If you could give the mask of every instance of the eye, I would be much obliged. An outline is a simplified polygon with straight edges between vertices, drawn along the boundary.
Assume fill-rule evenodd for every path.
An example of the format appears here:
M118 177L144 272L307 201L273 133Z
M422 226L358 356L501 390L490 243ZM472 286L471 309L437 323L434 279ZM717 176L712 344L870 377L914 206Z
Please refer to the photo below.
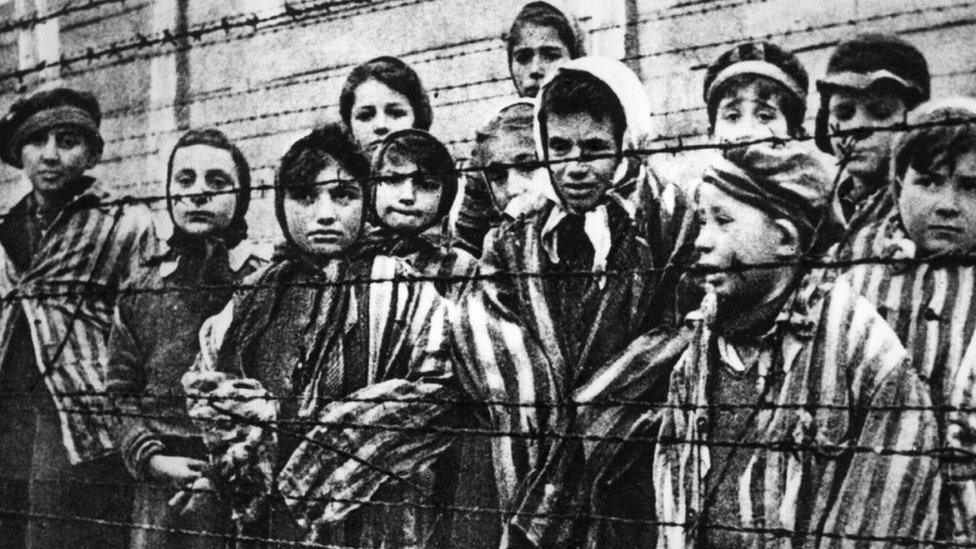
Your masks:
M441 187L441 182L436 178L425 175L418 175L413 178L413 183L416 188L424 191L431 192L438 191Z
M564 156L569 154L572 149L572 142L567 139L556 137L550 138L548 146L550 153L556 156Z
M587 139L582 143L581 150L581 156L590 155L603 155L614 151L615 147L611 142L603 139Z
M734 219L727 215L719 213L714 215L714 219L717 226L725 226L730 224L734 222Z
M872 118L879 121L890 119L895 114L896 106L888 102L877 102L869 105L868 112Z
M976 191L976 177L965 177L958 177L958 184L960 189L967 192L972 192Z
M493 163L483 169L484 176L491 184L499 184L507 179L507 171L501 164Z
M347 205L359 199L361 195L360 191L353 187L345 186L336 188L330 191L330 197L336 204Z
M410 114L408 111L402 107L398 106L389 106L386 110L388 116L395 119L398 119L406 117Z
M851 104L845 103L843 104L839 104L831 108L830 112L834 119L841 121L848 121L853 118L856 111L855 107Z
M767 125L773 122L777 119L776 113L771 110L762 110L757 113L757 119L764 124Z
M57 134L57 143L60 148L70 149L82 145L83 139L79 134L72 132L65 132Z
M372 120L375 116L375 110L368 108L363 108L356 111L354 118L358 121L365 122Z
M43 133L39 133L32 136L26 140L26 143L36 147L43 147L47 140L47 135Z
M564 57L562 49L557 48L546 48L541 51L542 57L546 60L550 62L558 61Z
M531 62L534 55L534 51L529 48L517 50L514 54L513 58L516 63L523 65L527 64Z
M740 120L741 116L740 113L734 110L727 110L722 113L721 118L724 121L730 123L734 123Z
M311 204L317 198L319 191L319 187L313 183L308 185L300 185L289 188L286 194L287 198L303 204Z
M195 178L194 174L189 172L181 172L175 175L174 180L177 186L185 189L190 187L194 184Z
M913 185L927 189L932 188L938 186L941 182L939 177L933 175L921 174L913 180Z

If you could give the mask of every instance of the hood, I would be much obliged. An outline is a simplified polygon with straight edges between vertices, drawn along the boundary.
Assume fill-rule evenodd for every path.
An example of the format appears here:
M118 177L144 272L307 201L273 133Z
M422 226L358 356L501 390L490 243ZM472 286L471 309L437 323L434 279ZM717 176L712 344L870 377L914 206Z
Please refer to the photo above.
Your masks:
M548 163L548 154L542 140L540 116L542 95L551 81L563 73L576 71L590 74L605 83L615 94L623 108L627 123L627 128L623 135L622 150L626 152L641 149L648 141L652 132L650 100L642 83L634 72L622 62L611 58L588 56L572 61L554 73L552 77L544 83L540 92L540 101L536 103L535 110L534 133L538 156L544 163ZM625 157L617 171L614 183L621 184L643 166L641 160L633 157ZM550 175L550 187L552 183Z

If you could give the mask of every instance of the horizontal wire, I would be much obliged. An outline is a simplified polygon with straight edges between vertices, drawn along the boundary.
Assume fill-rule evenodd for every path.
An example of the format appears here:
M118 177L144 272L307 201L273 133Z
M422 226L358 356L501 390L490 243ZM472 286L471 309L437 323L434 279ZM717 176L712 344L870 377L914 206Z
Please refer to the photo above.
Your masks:
M62 7L45 13L34 12L28 15L17 18L13 18L0 22L0 34L7 33L16 30L29 29L46 22L61 17L81 13L113 4L125 4L126 0L88 0L84 2L69 2Z
M612 159L623 157L639 159L657 155L672 155L693 151L704 151L708 150L725 151L763 144L778 146L795 142L808 142L814 140L815 136L802 135L785 137L775 136L758 138L735 142L711 142L686 144L680 137L676 139L677 144L648 148L638 148L615 153L579 155L555 160L505 163L497 163L493 167L506 168L533 168L564 164L573 162ZM976 124L976 117L947 117L936 121L912 124L900 123L885 126L831 131L824 135L828 138L853 138L868 133L901 133L913 130ZM479 166L464 166L455 168L447 172L430 172L420 171L392 176L369 175L365 178L367 182L385 181L399 179L405 176L428 175L455 175L484 172L487 167ZM137 197L131 196L100 202L88 208L100 208L138 204L144 204L167 200L167 194ZM184 197L203 196L211 197L225 194L236 195L240 191L232 188L231 190L180 194ZM251 186L251 192L274 190L274 185ZM313 183L306 186L319 186L336 182L332 181ZM11 214L0 214L1 222ZM297 131L293 129L284 131Z

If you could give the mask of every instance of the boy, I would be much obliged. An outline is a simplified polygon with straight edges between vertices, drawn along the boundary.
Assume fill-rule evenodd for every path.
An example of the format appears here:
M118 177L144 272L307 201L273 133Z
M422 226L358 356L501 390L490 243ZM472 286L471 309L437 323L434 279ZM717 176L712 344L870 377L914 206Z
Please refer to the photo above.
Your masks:
M384 256L357 258L355 248L364 226L368 164L339 126L329 125L297 141L283 157L276 182L275 212L287 243L274 262L251 277L223 312L206 322L201 332L202 343L196 371L205 377L215 372L255 380L278 403L277 420L263 425L266 436L277 438L277 452L249 456L246 461L273 475L269 482L278 489L252 495L229 479L225 471L212 480L236 501L234 509L247 535L331 545L413 547L435 536L438 526L435 512L425 510L437 482L431 460L404 469L397 448L386 452L390 431L373 417L355 421L348 409L385 397L380 408L435 456L448 447L451 438L445 435L426 438L409 430L413 421L438 422L451 408L394 402L396 396L407 400L441 399L443 383L449 375L446 317L448 305L431 284L406 281L414 272L400 260ZM344 497L364 479L349 475L350 465L374 464L385 473L367 481L363 497ZM216 417L235 402L232 394L229 401L216 400ZM230 454L212 456L217 465L235 459ZM335 461L350 461L334 468Z
M774 44L766 42L747 42L725 51L707 69L704 84L704 98L709 119L709 132L714 142L734 142L746 139L752 140L773 137L801 137L805 135L803 124L805 116L809 77L804 67L794 54Z
M247 234L246 216L250 197L250 170L243 153L221 132L211 129L189 131L178 140L169 157L166 188L173 231L167 241L168 249L145 264L131 285L141 291L119 298L110 340L106 388L123 411L113 436L131 475L139 481L132 516L131 548L223 548L228 534L229 510L214 500L199 480L206 453L199 431L193 427L185 413L180 380L199 352L198 333L203 321L219 312L230 301L230 287L255 271L262 263L245 241ZM184 534L179 531L210 531L215 537ZM177 487L195 484L197 491L181 493Z
M897 133L889 130L871 131L901 124L910 110L930 97L930 77L926 59L917 48L897 36L882 34L861 34L838 44L828 61L827 74L816 83L821 100L816 120L815 138L821 151L837 156L846 173L836 192L848 228L838 250L838 259L848 259L850 243L862 226L886 215L892 206L890 198L886 196L891 143ZM853 132L847 135L838 135L838 132Z
M830 178L817 161L806 153L784 147L755 146L731 151L707 171L696 195L701 226L695 244L707 294L699 311L686 319L694 337L674 370L654 458L654 479L660 547L751 547L766 544L833 546L905 536L914 539L932 539L939 485L936 460L915 450L935 447L935 423L926 389L906 362L906 351L881 317L843 281L832 282L829 273L805 271L795 260L823 251L828 243L818 228L831 200Z
M128 478L112 446L111 433L116 419L104 411L105 370L112 306L117 290L150 251L155 238L145 209L125 207L109 199L103 187L84 173L98 164L104 143L99 133L101 114L97 100L90 93L59 87L18 100L0 122L0 160L21 170L31 184L31 192L5 213L0 226L0 290L4 296L20 296L0 303L0 388L2 392L0 469L7 478L29 478L29 482L3 486L3 499L10 507L33 516L25 528L27 547L119 547L125 545L126 530L91 521L127 522L129 514ZM24 522L2 536L18 545L24 543ZM46 520L45 516L77 517L83 520Z
M953 262L952 258L971 255L976 249L976 99L952 98L924 103L908 116L909 125L923 125L897 136L891 153L892 199L896 205L884 216L863 227L852 244L853 257L876 259L880 262L851 267L844 276L856 290L877 308L910 352L911 363L927 386L934 407L953 406L952 394L968 387L963 356L976 330L976 295L971 291L976 281L976 268L965 262ZM962 474L960 463L947 460L943 469L943 496L940 504L938 540L970 542L976 538L973 476ZM946 439L948 426L947 414L938 413L940 447L953 445ZM898 264L898 260L933 259L919 264ZM938 262L940 256L948 258L948 262Z

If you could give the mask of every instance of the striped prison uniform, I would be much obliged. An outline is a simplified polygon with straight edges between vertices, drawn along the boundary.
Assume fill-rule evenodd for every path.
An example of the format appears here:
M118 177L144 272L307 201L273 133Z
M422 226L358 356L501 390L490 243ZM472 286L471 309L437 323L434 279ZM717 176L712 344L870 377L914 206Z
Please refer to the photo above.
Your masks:
M963 356L976 331L976 270L973 266L924 263L916 266L884 263L888 260L914 259L915 246L904 230L897 208L891 208L884 217L866 225L851 237L850 254L843 259L878 259L879 263L858 265L848 268L844 276L854 289L872 304L893 329L909 352L910 361L928 390L934 407L948 406L959 379ZM940 516L945 519L940 527L940 537L976 542L976 517L974 505L963 505L963 498L976 496L976 475L962 473L964 468L976 471L973 467L961 468L948 460L943 469L943 492ZM938 413L940 447L945 446L947 423L946 413Z
M501 526L509 522L519 505L520 494L532 471L544 462L566 416L575 414L568 401L573 391L651 327L673 317L675 275L664 267L672 264L677 247L673 241L652 249L625 207L615 198L610 209L612 243L604 276L576 276L579 294L568 295L565 277L552 264L542 244L542 230L553 205L525 213L491 233L481 267L488 277L475 282L451 315L451 335L456 356L453 396L426 409L414 403L410 417L397 412L397 407L372 403L346 403L344 418L397 427L376 435L382 446L372 459L405 471L422 469L443 451L442 443L458 432L434 432L424 439L427 428L443 423L442 416L458 409L465 413L453 415L465 424L459 435L491 439L491 459L478 470L493 470L497 502L490 508ZM336 461L336 456L320 452L318 475L334 471L332 490L351 500L367 496L386 476L376 468ZM650 204L644 218L660 227L659 235L684 235L688 223L682 203L666 208L659 203ZM382 398L407 398L410 394L392 390L387 394L369 393ZM327 494L328 483L319 483L314 494ZM330 435L326 430L316 432L316 439ZM571 337L571 326L585 332Z
M707 528L738 539L738 545L750 547L806 547L891 546L893 537L933 539L940 483L936 458L924 452L936 443L937 430L927 391L908 364L905 350L880 315L841 278L834 284L822 272L810 274L784 308L772 332L759 343L757 396L735 439L715 440L709 432L715 418L723 412L722 402L709 402L709 387L722 368L729 368L714 350L722 338L713 334L701 317L689 316L694 338L672 375L668 406L659 435L654 464L654 481L660 530L658 547L700 547ZM744 466L729 480L735 495L719 503L710 497L737 452L744 452ZM739 519L722 524L709 524L708 515L720 504L731 508ZM729 457L724 462L711 460L724 446Z
M0 364L4 364L12 344L11 338L15 325L23 314L33 343L35 360L58 413L64 446L71 463L76 464L113 453L111 434L116 422L104 400L106 366L108 361L108 341L114 305L118 290L129 275L152 253L156 245L150 214L145 208L121 205L118 201L108 203L109 195L100 184L89 178L84 178L85 190L76 195L44 232L35 254L26 268L19 269L10 258L6 247L0 248L0 296ZM26 197L14 209L23 206Z
M450 376L447 315L447 304L431 284L408 280L417 274L398 259L378 255L373 259L334 261L323 269L299 259L284 259L255 274L225 310L206 323L201 331L201 352L196 368L226 372L258 380L279 401L278 424L279 455L274 465L279 493L270 495L272 511L264 522L244 530L264 537L357 547L420 547L436 545L436 513L427 509L434 490L441 484L434 459L450 447L451 437L434 432L413 429L450 421L451 408L443 405L446 379ZM430 457L420 463L400 459L421 450ZM368 405L372 414L356 414Z

